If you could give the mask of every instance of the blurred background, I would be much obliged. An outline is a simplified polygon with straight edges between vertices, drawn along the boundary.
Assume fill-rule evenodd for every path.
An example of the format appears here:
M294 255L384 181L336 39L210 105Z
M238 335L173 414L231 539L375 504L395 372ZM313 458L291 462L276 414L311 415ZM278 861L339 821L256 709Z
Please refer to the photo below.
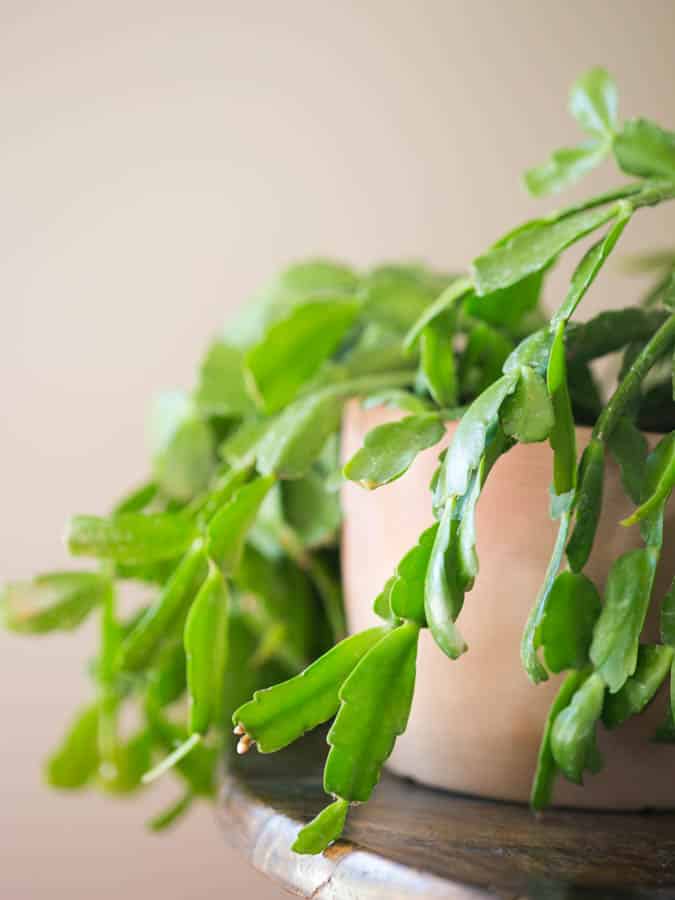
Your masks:
M675 126L675 6L671 0L572 0L568 2L413 0L206 2L0 0L0 234L0 578L17 577L68 564L60 538L68 514L107 512L112 498L145 475L145 417L151 395L164 387L190 386L198 359L208 340L263 282L289 261L316 254L340 257L361 267L392 258L422 258L442 267L461 267L503 230L551 203L529 200L519 182L520 172L579 135L565 108L568 85L588 66L603 64L618 78L623 116L642 114ZM166 801L163 786L138 802L49 793L40 781L40 762L83 697L82 671L92 634L86 629L75 636L25 640L0 633L0 896L9 900L230 897L244 889L248 898L279 898L280 890L251 871L224 845L210 809L201 808L173 833L149 837L142 823ZM623 249L675 244L673 212L668 208L632 225ZM590 305L616 305L630 298L636 284L613 272ZM594 177L599 189L613 182L611 170Z

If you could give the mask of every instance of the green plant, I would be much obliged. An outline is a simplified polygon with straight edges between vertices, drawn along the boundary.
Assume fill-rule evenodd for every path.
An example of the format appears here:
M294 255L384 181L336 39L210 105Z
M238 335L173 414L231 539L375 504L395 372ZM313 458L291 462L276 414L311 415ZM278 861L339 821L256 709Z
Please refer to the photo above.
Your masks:
M473 514L494 462L518 443L549 441L553 451L551 514L559 523L558 537L522 641L522 663L534 683L568 672L544 729L531 804L546 806L558 773L576 782L602 764L594 741L597 722L616 728L646 707L672 668L675 645L675 588L662 601L662 644L639 643L661 547L664 509L675 482L673 351L675 344L675 253L646 260L658 278L643 303L577 323L572 317L635 212L675 198L675 135L644 119L618 123L616 89L604 70L594 69L573 85L570 107L588 137L576 148L556 151L545 165L527 172L526 184L534 195L560 190L610 155L633 180L614 190L518 226L475 261L469 274L449 275L418 266L384 266L365 273L319 260L287 269L204 358L194 391L162 396L155 411L151 480L117 504L109 516L73 518L67 537L71 553L101 560L95 572L52 573L3 589L6 625L27 634L74 628L99 609L102 637L91 671L95 694L48 763L48 779L57 787L76 788L95 782L110 791L128 793L170 767L185 787L175 806L151 823L157 830L173 822L196 797L213 795L218 759L229 750L224 722L232 716L242 753L255 742L262 752L276 751L332 717L324 787L335 801L302 831L294 847L301 853L318 853L341 833L350 803L367 801L411 709L419 629L428 627L441 650L453 660L466 650L456 622L478 572ZM401 561L374 603L383 625L347 638L340 594L338 437L343 403L354 396L400 408L407 416L372 431L343 474L372 490L403 476L419 452L440 442L447 420L461 418L451 446L442 457L431 487L435 522ZM640 528L644 546L614 560L603 599L583 571L595 540L607 454L616 458L635 511L623 526ZM562 303L548 321L539 307L543 280L564 250L605 226L605 233L580 259ZM606 354L623 354L616 389L604 404L590 364ZM146 585L150 599L128 614L119 601L130 581ZM574 421L593 425L592 440L577 463ZM675 689L659 739L675 740ZM137 710L137 728L129 734L120 724L123 707ZM660 429L664 436L650 454L640 428Z

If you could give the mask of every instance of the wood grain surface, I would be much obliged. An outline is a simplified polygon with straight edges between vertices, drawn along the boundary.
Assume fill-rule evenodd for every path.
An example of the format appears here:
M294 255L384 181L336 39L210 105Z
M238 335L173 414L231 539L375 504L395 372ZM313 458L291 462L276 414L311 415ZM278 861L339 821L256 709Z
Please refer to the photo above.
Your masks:
M234 763L223 784L219 814L229 843L244 853L255 867L299 896L335 900L394 900L423 897L462 900L496 897L506 900L628 900L662 900L675 897L675 813L653 812L626 814L553 810L535 818L525 805L492 802L428 789L386 773L369 804L351 809L344 839L319 857L298 856L289 850L299 826L313 816L327 802L321 786L322 735L313 735L292 748L269 757L252 752L243 761Z

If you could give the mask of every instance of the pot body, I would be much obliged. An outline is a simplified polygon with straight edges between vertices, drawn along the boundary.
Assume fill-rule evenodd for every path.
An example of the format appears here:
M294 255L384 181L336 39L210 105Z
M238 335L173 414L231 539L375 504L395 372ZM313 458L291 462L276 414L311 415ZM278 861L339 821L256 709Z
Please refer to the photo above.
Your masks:
M527 801L545 720L563 675L536 686L530 682L520 663L520 645L523 628L541 585L556 535L556 525L549 517L548 502L553 460L548 444L518 445L495 464L477 508L477 547L481 568L473 590L468 594L457 624L470 650L453 662L435 646L428 629L421 632L414 700L406 733L399 738L388 763L389 770L431 786L504 800ZM348 621L352 632L377 623L371 604L405 552L415 544L421 532L433 522L429 484L441 449L448 443L456 426L451 424L443 443L421 454L403 478L371 493L350 482L344 486L343 574ZM558 778L553 801L559 805L610 809L675 808L675 747L650 742L655 730L665 717L668 691L664 688L646 711L609 734L599 725L599 745L606 764L601 774L587 777L584 788ZM638 528L624 528L617 523L633 509L624 494L616 464L608 458L602 514L593 554L585 570L602 592L609 567L618 554L640 545ZM362 444L366 433L375 426L402 416L384 408L365 411L354 401L346 410L343 434L343 456L346 461ZM675 553L675 521L671 507L647 630L649 639L658 640L658 605L673 576ZM577 428L578 449L581 453L590 436L590 428Z

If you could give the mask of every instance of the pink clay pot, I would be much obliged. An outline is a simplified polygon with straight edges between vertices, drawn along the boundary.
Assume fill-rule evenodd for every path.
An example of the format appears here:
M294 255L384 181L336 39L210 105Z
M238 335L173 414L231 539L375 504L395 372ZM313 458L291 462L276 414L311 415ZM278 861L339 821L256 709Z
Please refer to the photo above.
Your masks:
M421 633L414 701L407 731L398 740L387 765L391 771L431 786L504 800L527 801L545 719L562 675L534 687L521 666L519 652L522 630L538 592L555 539L556 525L548 516L548 501L552 467L551 453L547 444L520 445L495 464L477 508L477 545L481 568L473 590L468 594L458 624L470 650L452 662L435 645L427 629ZM343 570L348 621L352 632L377 623L371 604L405 552L415 544L421 532L433 522L428 488L441 449L451 440L456 424L450 424L443 443L421 454L403 478L371 493L350 482L344 488ZM600 726L599 744L606 766L598 776L587 776L584 788L558 778L553 801L558 805L626 810L675 807L675 747L650 741L665 715L667 696L665 687L646 711L609 734ZM632 508L623 491L616 465L608 460L602 514L594 550L586 570L602 592L609 567L618 554L640 545L639 530L617 524ZM367 432L376 425L399 418L401 414L382 408L366 411L353 401L345 413L342 456L346 460L360 447ZM673 578L675 554L675 510L670 508L647 634L651 640L658 637L658 603ZM579 453L589 441L590 428L577 428ZM652 446L658 437L648 436Z

